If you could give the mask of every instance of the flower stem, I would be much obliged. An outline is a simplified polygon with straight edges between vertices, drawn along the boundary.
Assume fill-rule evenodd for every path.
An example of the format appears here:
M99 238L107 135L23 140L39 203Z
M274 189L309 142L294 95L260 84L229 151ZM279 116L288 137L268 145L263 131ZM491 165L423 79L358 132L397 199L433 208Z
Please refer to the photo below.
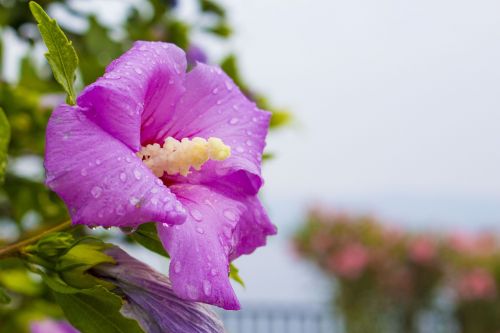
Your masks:
M26 239L12 244L0 249L0 259L12 256L16 254L23 248L27 246L36 242L45 236L51 233L62 231L71 227L71 220L68 220L57 225L53 227L46 229L42 231L38 234Z

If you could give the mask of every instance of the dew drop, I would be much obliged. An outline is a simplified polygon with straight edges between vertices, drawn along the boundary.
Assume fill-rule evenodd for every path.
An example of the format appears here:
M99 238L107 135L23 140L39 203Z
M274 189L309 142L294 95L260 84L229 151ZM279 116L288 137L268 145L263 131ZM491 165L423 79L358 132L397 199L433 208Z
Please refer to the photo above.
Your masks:
M218 93L218 88L217 87L212 90L212 94L214 94L214 95Z
M198 291L196 287L194 285L188 284L186 287L187 294L189 299L194 300L196 300L198 297Z
M196 209L192 209L190 212L192 216L196 221L201 222L203 218L203 217L202 213L198 210Z
M99 198L102 192L102 188L98 186L94 186L91 191L92 196L95 198Z
M158 203L158 199L155 197L154 196L151 200L151 203L156 206Z
M169 82L167 82L171 85L174 84L174 79L170 78L172 79L169 79Z
M212 287L210 282L208 280L204 280L203 283L203 290L205 295L208 296L211 294Z
M236 214L232 211L228 209L226 209L225 211L224 209L223 215L229 220L235 222L237 218Z
M214 268L212 268L210 272L210 273L212 276L216 276L217 274L217 270Z
M149 191L154 194L159 192L159 189L156 187L154 187Z
M217 100L216 103L216 105L221 105L222 104L222 100Z
M135 69L134 67L134 71L138 74L142 74L143 72L140 68L136 67Z
M204 234L204 230L200 227L197 227L196 230L199 234Z
M178 261L177 260L174 264L174 272L176 273L180 273L181 269L181 263Z
M141 46L139 49L139 50L144 51L148 50L147 49L147 47L145 46Z
M248 146L252 146L253 144L254 143L250 140L247 140L246 143Z
M243 148L239 146L239 147L236 148L236 151L240 153L243 153L245 151L244 148Z
M139 199L135 197L131 197L129 200L130 204L134 206L137 206L135 205L139 204L140 200Z
M134 169L133 174L134 172L134 177L138 180L140 180L142 176L142 175L139 169Z
M232 118L231 120L230 118L229 124L234 125L238 123L239 119L237 118Z
M252 120L254 122L258 122L258 118L257 117L253 117Z
M229 81L226 81L225 84L226 88L228 91L232 91L233 89L233 87Z
M131 163L131 159L128 155L125 159L127 163Z
M95 161L96 165L101 165L101 163L102 163L100 159L96 159Z
M234 104L232 107L235 111L238 110L239 110L239 109L238 105Z
M87 176L88 174L87 170L85 169L81 169L81 175L83 176Z
M126 173L122 172L123 173L120 173L119 177L122 182L125 182L127 178L127 177Z

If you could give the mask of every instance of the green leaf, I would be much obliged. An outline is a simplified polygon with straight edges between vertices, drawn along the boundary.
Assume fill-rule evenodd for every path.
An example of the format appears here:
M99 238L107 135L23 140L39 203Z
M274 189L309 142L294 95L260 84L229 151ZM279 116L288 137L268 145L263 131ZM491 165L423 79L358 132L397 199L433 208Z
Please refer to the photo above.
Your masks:
M239 284L243 287L245 287L244 281L242 279L239 274L239 270L232 262L230 265L230 273L229 277Z
M156 223L145 223L140 226L137 231L130 235L131 238L149 250L165 257L169 258L168 254L165 250L160 240L159 240L156 228Z
M11 300L10 296L8 295L4 289L0 287L0 304L8 304Z
M3 110L0 107L0 184L3 183L4 178L7 164L7 152L10 139L10 126L7 118Z
M72 44L58 25L55 20L49 17L39 4L33 1L28 4L32 13L38 23L38 27L41 35L47 47L48 51L45 55L50 65L56 80L68 94L66 103L74 105L76 97L73 85L75 80L75 75L78 65L78 58L75 50Z
M55 300L60 306L69 322L82 333L143 333L138 323L131 319L124 317L120 312L123 302L121 298L115 294L100 286L89 289L77 290L73 293L62 293L54 291Z
M201 9L203 12L212 13L217 15L221 17L225 17L226 13L224 8L222 6L215 2L211 0L201 0L200 3Z

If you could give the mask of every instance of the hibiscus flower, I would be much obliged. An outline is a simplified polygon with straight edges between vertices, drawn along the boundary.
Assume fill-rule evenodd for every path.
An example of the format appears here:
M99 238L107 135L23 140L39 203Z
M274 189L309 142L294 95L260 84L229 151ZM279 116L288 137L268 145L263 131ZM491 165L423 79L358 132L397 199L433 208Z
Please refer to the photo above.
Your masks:
M136 227L145 222L157 222L158 235L171 257L170 276L174 291L182 298L210 303L226 309L239 309L239 304L228 278L229 262L265 244L267 236L277 233L256 195L263 184L261 173L261 161L271 113L261 110L246 98L230 78L218 67L199 63L186 74L186 57L183 51L174 45L160 42L139 42L108 66L105 74L81 93L75 106L61 105L53 111L47 127L45 164L47 185L67 203L73 223L94 226Z

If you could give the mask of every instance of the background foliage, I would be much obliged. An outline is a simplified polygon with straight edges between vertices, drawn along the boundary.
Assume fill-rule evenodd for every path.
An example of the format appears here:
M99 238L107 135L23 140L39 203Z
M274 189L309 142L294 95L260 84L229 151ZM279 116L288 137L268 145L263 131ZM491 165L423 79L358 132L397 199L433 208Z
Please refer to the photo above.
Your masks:
M342 317L347 333L359 333L424 332L429 331L422 327L423 318L433 318L435 325L431 326L432 332L454 332L454 325L463 333L491 333L500 331L500 241L489 234L439 234L410 232L392 228L371 216L358 216L322 209L314 209L310 213L307 221L295 236L295 247L300 255L316 264L331 279L334 286L333 307Z

